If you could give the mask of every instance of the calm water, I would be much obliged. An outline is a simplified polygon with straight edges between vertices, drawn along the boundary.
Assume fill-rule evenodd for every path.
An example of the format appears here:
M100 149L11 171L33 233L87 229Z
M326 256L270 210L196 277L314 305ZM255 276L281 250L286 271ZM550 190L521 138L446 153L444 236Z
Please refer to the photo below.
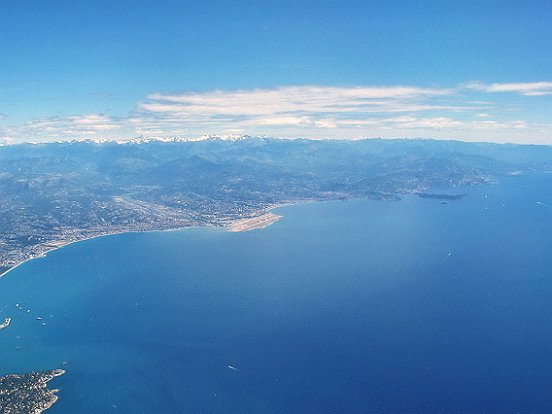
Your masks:
M0 280L0 317L13 316L12 326L0 332L0 374L40 369L65 368L68 373L51 384L61 389L59 402L49 411L53 414L85 413L302 413L551 413L552 405L552 175L531 178L515 177L499 185L469 188L467 199L442 205L436 200L409 197L399 202L363 201L315 203L279 209L284 218L270 228L244 233L229 233L208 228L174 232L118 235L72 245L24 265Z

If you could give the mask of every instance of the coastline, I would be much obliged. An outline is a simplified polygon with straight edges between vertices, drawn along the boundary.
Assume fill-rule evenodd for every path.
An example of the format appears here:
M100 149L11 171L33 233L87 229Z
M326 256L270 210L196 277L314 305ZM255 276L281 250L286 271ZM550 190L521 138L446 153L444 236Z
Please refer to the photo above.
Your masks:
M43 258L49 253L71 245L93 239L121 234L140 233L179 231L194 228L201 228L218 227L230 232L239 232L265 228L277 221L282 217L275 214L271 213L273 209L295 204L297 203L285 203L272 206L258 212L258 215L243 219L233 219L217 224L194 225L171 228L142 230L120 230L102 233L85 237L77 240L73 240L65 242L63 241L56 242L57 245L52 247L37 255L26 259L16 264L0 274L0 279L4 277L15 269L32 260Z
M226 227L229 232L242 232L265 228L271 225L279 220L282 216L277 215L269 212L260 216L249 218L237 220L230 224Z
M65 242L59 241L57 246L49 248L39 254L21 261L17 263L0 274L0 279L29 261L45 257L49 253L61 249L70 245L97 238L111 236L120 234L139 233L162 232L179 231L194 228L222 228L229 232L241 232L265 228L271 225L283 217L283 216L272 213L273 209L290 206L332 200L314 199L301 199L274 204L256 212L257 214L251 217L222 220L217 223L210 223L194 225L188 225L179 227L142 230L119 230L97 234Z
M20 266L31 260L42 258L49 253L70 245L92 239L120 234L177 231L192 228L210 228L208 227L222 228L230 232L241 232L256 229L266 228L279 220L282 217L271 212L275 209L290 206L315 202L334 201L337 199L311 198L291 200L276 203L268 206L255 212L254 215L246 218L223 218L213 223L193 223L185 225L166 228L136 229L120 230L101 232L73 240L65 241L56 241L45 244L48 248L15 264L4 271L0 273L0 279ZM372 198L370 197L358 197L361 198Z
M80 239L61 243L57 246L50 249L46 250L41 254L24 260L18 263L4 272L0 274L0 279L18 267L30 261L37 259L44 258L48 253L59 250L68 246L78 243L98 238L105 237L122 234L140 233L159 232L164 232L184 230L184 229L202 227L211 227L209 226L187 226L184 227L165 229L138 230L118 231L108 232L100 234L90 236Z
M39 255L28 258L18 263L4 272L0 274L0 279L6 275L20 266L30 261L37 259L43 258L49 253L61 249L70 245L92 239L101 237L114 235L119 234L130 233L134 231L117 231L113 232L91 236L80 239L61 243L57 246L52 248L45 251Z
M37 255L28 258L17 263L0 274L0 279L29 261L45 257L49 253L61 249L70 245L93 239L121 234L178 231L195 228L220 228L230 232L243 232L252 230L265 228L280 220L283 216L275 214L272 211L278 208L315 202L334 201L336 200L312 199L301 199L274 204L256 212L257 214L251 217L222 220L216 223L195 224L171 228L164 228L141 230L130 229L128 230L118 230L107 232L102 232L74 240L53 242L50 244L58 244L54 247L51 247Z
M6 275L13 270L22 265L28 261L38 258L39 257L35 257L27 259L26 259L18 263L12 267L8 268L7 270L0 274L0 279Z
M120 230L109 232L104 232L74 240L63 241L61 240L45 244L45 250L39 254L28 258L16 264L0 274L0 279L15 269L29 261L45 257L49 253L61 249L70 245L97 238L130 233L141 233L179 231L186 229L199 228L220 227L229 232L239 232L268 227L283 217L269 212L275 208L284 206L279 204L257 212L257 215L244 219L235 219L220 223L209 223L202 225L193 225L180 227L161 229L137 230ZM39 414L51 408L58 400L57 389L48 390L47 383L56 377L65 374L64 370L59 369L52 371L40 378L35 386L39 394L38 398L42 397L44 400L37 404L33 412ZM0 330L9 326L11 319L7 317L3 324L0 324ZM17 377L17 374L11 374L6 377ZM36 375L33 371L29 376ZM35 402L30 400L31 403Z
M0 408L2 413L20 413L39 414L51 408L59 399L58 395L59 389L48 389L48 383L53 379L66 373L64 369L55 369L50 371L35 371L25 374L10 374L0 377L2 403Z

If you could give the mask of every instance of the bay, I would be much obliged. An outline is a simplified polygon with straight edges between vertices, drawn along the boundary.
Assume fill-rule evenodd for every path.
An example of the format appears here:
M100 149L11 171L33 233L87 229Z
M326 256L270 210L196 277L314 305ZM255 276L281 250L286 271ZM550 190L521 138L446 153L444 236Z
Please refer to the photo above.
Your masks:
M552 256L552 174L507 178L500 184L455 189L469 194L465 199L442 204L437 200L409 196L400 201L355 200L304 204L276 209L283 219L268 228L242 233L229 233L219 229L188 229L180 231L123 234L84 241L49 253L47 257L27 262L0 279L0 317L13 317L12 324L0 333L0 374L58 368L68 371L51 383L60 390L60 400L49 410L52 414L112 412L135 413L539 413L552 412Z

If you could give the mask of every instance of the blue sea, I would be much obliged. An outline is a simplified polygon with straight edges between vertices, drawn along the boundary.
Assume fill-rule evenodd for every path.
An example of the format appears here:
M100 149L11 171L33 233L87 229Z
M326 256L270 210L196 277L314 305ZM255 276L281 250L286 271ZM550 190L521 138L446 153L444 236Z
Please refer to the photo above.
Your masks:
M552 175L506 177L500 184L458 188L454 192L468 192L467 198L441 205L440 200L408 196L400 201L360 200L310 203L276 209L283 219L268 228L235 234L212 228L114 235L73 244L26 263L0 279L0 318L13 317L12 325L0 332L0 374L62 368L68 372L50 383L60 389L58 402L47 412L52 414L165 413L319 414L326 413L501 413L551 413L552 405Z

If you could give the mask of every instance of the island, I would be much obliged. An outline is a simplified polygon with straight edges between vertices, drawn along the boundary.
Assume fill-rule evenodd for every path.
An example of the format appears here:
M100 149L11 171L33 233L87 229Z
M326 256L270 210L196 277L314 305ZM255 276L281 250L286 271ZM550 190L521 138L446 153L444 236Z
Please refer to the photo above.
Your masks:
M12 374L0 377L0 413L5 414L39 414L51 407L58 399L57 392L60 390L48 388L48 382L58 376L63 375L66 371L59 369L40 372L32 372L25 374Z

